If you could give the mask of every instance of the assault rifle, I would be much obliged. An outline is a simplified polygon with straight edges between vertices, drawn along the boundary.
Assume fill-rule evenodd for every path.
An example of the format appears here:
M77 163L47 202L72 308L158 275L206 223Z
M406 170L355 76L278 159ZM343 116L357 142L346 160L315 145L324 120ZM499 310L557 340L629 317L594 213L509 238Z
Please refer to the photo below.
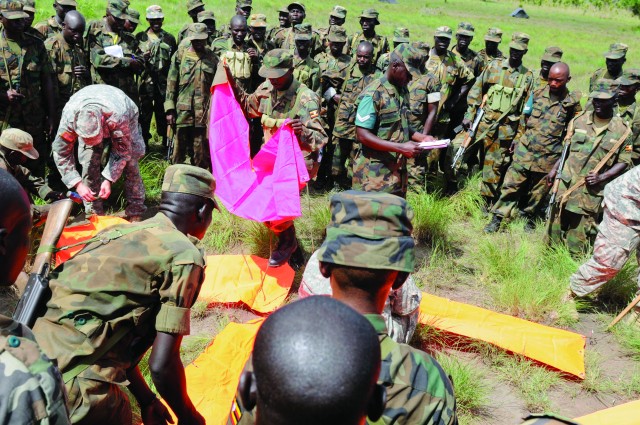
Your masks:
M472 125L467 134L467 136L464 140L462 144L458 149L453 159L452 164L452 170L457 171L461 164L464 154L466 150L474 141L477 129L485 113L484 108L487 100L487 96L485 95L479 108L477 112L474 120Z
M570 145L570 139L566 139L564 145L562 154L560 158L559 165L554 179L554 183L551 192L550 200L547 208L545 214L546 220L550 220L556 199L558 191L562 173L563 168L569 151Z
M167 161L171 162L172 155L173 155L175 139L175 125L168 125L167 128L167 149L168 147L167 154Z

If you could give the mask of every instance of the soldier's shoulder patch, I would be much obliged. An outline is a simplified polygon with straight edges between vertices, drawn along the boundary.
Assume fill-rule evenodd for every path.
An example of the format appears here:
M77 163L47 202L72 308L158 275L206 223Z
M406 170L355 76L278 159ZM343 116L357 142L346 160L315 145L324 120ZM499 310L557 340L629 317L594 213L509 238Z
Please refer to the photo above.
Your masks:
M625 151L630 152L634 151L633 150L633 146L631 145L626 145L625 147Z
M317 110L312 110L314 111L310 111L309 116L310 114L310 118L314 119L318 117L319 115L319 111Z
M75 141L76 139L76 135L73 133L69 131L64 131L60 136L62 139L70 143Z

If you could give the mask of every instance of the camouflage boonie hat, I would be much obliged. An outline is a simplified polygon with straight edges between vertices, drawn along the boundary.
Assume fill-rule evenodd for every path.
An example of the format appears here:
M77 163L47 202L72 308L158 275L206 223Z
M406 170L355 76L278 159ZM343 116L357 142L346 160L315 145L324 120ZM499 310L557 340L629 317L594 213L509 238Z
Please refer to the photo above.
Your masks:
M203 23L209 20L216 22L215 15L213 11L209 11L205 10L206 11L202 11L197 14L197 22L199 23Z
M129 21L134 23L139 24L140 13L136 10L134 9L128 8L126 14Z
M502 40L502 35L503 33L501 29L497 28L489 28L484 38L486 42L487 41L498 42L499 44Z
M98 108L89 106L82 109L77 112L75 118L75 131L79 140L83 141L85 144L92 145L92 142L102 138L102 112Z
M413 211L405 199L390 194L349 190L333 195L330 202L331 219L326 231L326 237L318 252L318 261L348 266L373 269L394 270L405 272L413 272L415 263L414 240L411 235Z
M296 7L303 10L303 12L306 12L306 8L304 4L299 2L292 2L287 6L287 10L289 11L294 8Z
M436 29L434 33L434 37L440 37L447 38L451 39L453 35L452 29L450 27L446 26L441 26Z
M604 53L604 57L608 59L619 59L625 57L628 50L628 45L621 43L614 43L610 45L610 46L608 51Z
M35 13L36 11L35 5L35 1L33 0L21 0L21 1L23 5L23 10L24 12L28 12Z
M330 13L330 16L333 16L342 19L346 19L347 13L347 9L341 6L337 5L336 4Z
M528 50L528 44L530 37L527 33L517 32L512 35L512 40L509 44L509 48L512 48L518 50Z
M313 37L313 33L311 24L307 23L302 23L294 26L294 40L303 40L310 41Z
M203 23L193 23L188 26L187 38L193 40L208 40L208 30L207 26Z
M0 2L0 13L6 18L11 20L16 19L21 19L26 18L30 15L24 12L22 3L18 1L5 0Z
M128 3L122 0L109 0L107 5L107 9L114 17L122 19L127 19L126 11L127 7L128 7Z
M614 97L617 93L619 85L616 81L609 79L597 79L594 89L589 95L589 99L610 99Z
M262 14L253 14L250 16L249 23L249 27L258 28L266 28L267 26L267 19L266 15Z
M460 22L458 25L456 33L458 35L462 35L469 36L473 37L475 34L475 30L474 26L470 23L466 22Z
M396 43L406 43L410 42L410 34L409 29L403 27L399 27L394 30L393 42Z
M288 49L273 49L264 56L262 65L258 72L261 77L266 78L280 78L293 68L293 59L292 52Z
M163 19L164 15L161 6L157 5L150 5L146 10L146 18L149 19Z
M39 154L33 145L33 139L30 134L22 130L14 128L9 128L0 133L0 145L11 150L20 152L30 159L34 160L39 158Z
M560 47L552 46L551 46L546 48L541 60L553 63L556 63L561 61L563 55L563 51Z
M346 30L341 26L331 26L328 34L327 39L329 42L340 43L346 43L347 39L347 37Z
M360 18L370 19L374 19L375 20L375 24L378 25L380 24L378 17L379 17L379 13L376 9L370 8L372 9L367 9L363 10L363 11L359 17Z
M56 0L56 3L60 5L77 7L77 2L74 0Z
M391 53L391 55L396 55L401 58L407 68L411 74L413 78L417 78L421 74L420 69L421 64L424 59L423 53L418 49L412 46L408 43L402 43L395 48Z
M187 0L187 10L190 11L199 7L203 7L205 6L203 2L200 0Z
M168 167L165 172L162 187L162 192L170 192L190 194L213 200L215 204L214 194L216 185L214 177L209 171L199 167L183 164L176 164Z

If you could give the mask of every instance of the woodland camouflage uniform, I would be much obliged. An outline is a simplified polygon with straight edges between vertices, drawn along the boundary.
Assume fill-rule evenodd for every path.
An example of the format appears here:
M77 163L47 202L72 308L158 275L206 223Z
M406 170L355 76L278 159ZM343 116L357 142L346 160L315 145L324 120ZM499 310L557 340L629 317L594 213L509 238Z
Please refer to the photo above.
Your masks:
M503 54L498 48L496 54L492 56L488 54L485 48L478 51L478 56L483 62L482 71L489 63L495 59L502 58L505 56ZM498 28L489 28L484 38L485 41L490 41L500 43L502 40L502 30Z
M220 37L214 40L211 46L212 50L219 60L223 60L226 55L227 62L237 85L247 92L252 92L257 86L255 82L260 64L258 60L253 61L247 52L247 50L255 46L248 40L248 35L240 46L236 45L232 37ZM236 66L232 65L234 60L236 61ZM235 54L235 60L233 57Z
M34 27L37 31L41 33L45 40L53 36L62 32L62 25L58 23L54 15L46 20L38 23Z
M589 92L594 91L598 80L601 79L607 79L614 80L622 76L622 72L618 75L612 75L608 72L607 68L598 68L593 74L590 78L589 85ZM626 57L626 54L628 50L628 45L621 43L614 43L610 45L609 50L604 54L605 58L610 59L618 59Z
M633 164L636 165L640 164L640 108L637 101L634 96L633 101L627 105L623 105L619 99L616 107L615 114L621 118L628 126L632 128ZM629 69L622 74L624 75L615 81L622 85L636 85L640 84L640 69Z
M403 27L399 27L394 30L394 34L392 40L394 46L404 43L410 43L410 34L409 29ZM376 67L382 72L386 71L388 67L390 59L390 51L385 53L381 54L379 58L376 63Z
M329 53L329 47L327 38L331 29L334 25L328 25L327 27L317 28L316 31L320 38L320 43L322 47L323 51ZM341 19L346 19L347 13L347 9L339 5L335 5L329 15ZM344 48L342 52L345 52ZM345 47L346 50L346 44Z
M199 7L203 7L205 6L202 0L186 0L186 7L188 12ZM185 23L179 31L178 33L177 40L179 46L187 35L190 23ZM198 22L193 22L196 23Z
M346 54L349 54L355 58L357 48L361 41L368 41L372 43L373 47L373 63L376 65L381 55L390 51L390 46L388 40L385 36L376 33L373 37L369 38L365 37L363 33L357 30L353 35L349 37L348 41L345 47ZM360 18L375 19L379 26L378 16L379 18L379 13L374 9L365 9L359 17Z

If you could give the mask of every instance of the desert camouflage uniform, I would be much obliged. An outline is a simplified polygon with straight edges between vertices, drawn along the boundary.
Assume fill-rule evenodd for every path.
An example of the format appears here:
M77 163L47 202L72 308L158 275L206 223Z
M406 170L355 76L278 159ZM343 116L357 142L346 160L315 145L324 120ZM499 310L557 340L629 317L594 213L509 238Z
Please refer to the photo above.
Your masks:
M345 52L355 58L356 56L358 44L363 41L368 41L372 43L373 47L373 63L376 65L381 55L390 51L388 39L384 36L377 34L368 40L361 32L356 32L350 37L345 45Z
M57 93L56 100L57 122L59 122L62 110L72 95L84 87L91 84L89 73L86 78L79 78L74 75L73 68L77 66L85 66L88 74L89 70L89 64L87 60L82 46L70 46L59 31L45 41L45 46L49 54L53 68L53 71L57 78Z
M525 132L521 121L522 111L525 103L529 97L533 84L533 75L527 68L522 65L515 69L510 67L508 57L500 60L493 61L476 80L468 95L467 99L469 106L465 117L472 122L483 97L493 85L501 85L508 88L515 88L518 92L516 105L511 104L511 108L505 116L501 118L503 112L492 106L489 101L485 107L485 114L477 130L476 143L483 143L485 154L485 159L483 167L483 179L481 192L482 196L489 200L498 198L504 175L511 161L509 150L512 141L519 138Z
M260 61L258 60L252 61L247 52L248 49L254 47L254 44L249 42L249 38L245 39L242 45L238 46L234 43L233 38L229 36L230 37L222 37L218 38L212 43L211 48L220 61L228 53L226 52L244 53L247 61L251 61L250 69L246 74L248 78L244 78L233 73L236 72L230 67L236 83L238 85L246 92L253 92L257 86L258 70L260 67Z
M191 164L207 169L211 169L211 161L208 140L207 128L209 117L210 89L218 63L218 57L207 47L201 57L190 47L178 50L172 59L167 81L167 87L164 107L166 112L172 110L176 112L177 135L171 160L173 164L185 162L187 154L191 156ZM184 41L190 43L188 39Z
M43 354L32 333L29 329L8 317L0 315L0 388L0 424L24 424L65 425L70 424L65 403L65 396L64 387L59 370L49 358Z
M406 88L402 88L400 91L387 80L386 76L382 76L367 86L357 100L355 106L357 111L356 126L362 121L370 119L369 114L362 116L360 111L363 99L370 98L373 104L375 120L375 125L369 130L384 140L395 143L402 143L410 141L411 131L409 121L409 94ZM406 157L398 153L378 151L361 144L360 151L356 154L353 172L353 188L366 191L385 192L405 197L407 189L407 176Z
M34 28L41 33L45 40L58 34L62 34L62 25L58 23L55 16L53 16L44 21L40 22L36 24Z
M344 187L350 187L353 174L353 167L356 153L354 149L355 139L356 141L355 119L357 110L355 103L358 97L362 92L372 81L381 76L373 64L363 69L354 61L347 71L342 89L341 99L336 112L336 121L333 130L333 137L337 138L337 142L332 163L332 175L335 181L339 182Z
M517 140L512 162L506 173L499 200L495 205L492 212L502 217L510 217L517 204L522 205L526 200L526 205L522 213L526 216L532 218L541 210L541 204L549 192L550 188L547 184L546 177L562 154L564 136L568 123L581 111L580 100L582 93L565 91L559 100L551 100L549 86L545 87L534 92L534 100L532 112L525 125L526 130L522 137Z
M64 108L57 134L52 146L54 159L64 184L69 188L73 188L81 181L97 194L103 179L115 182L125 173L124 185L127 202L126 212L128 216L141 216L147 208L144 206L145 190L140 173L138 162L145 152L145 148L138 121L139 115L138 108L124 92L114 87L103 85L91 85L75 93ZM95 145L87 145L81 140L78 144L78 161L82 168L82 176L78 172L75 165L74 146L78 138L76 131L76 116L79 111L90 106L100 108L103 114L103 130L109 134L102 140L97 140ZM84 203L88 213L103 214L102 200L97 200L92 203ZM100 174L103 149L110 142L111 149L107 165Z
M586 111L573 120L573 134L570 141L570 150L565 162L561 175L557 198L560 203L560 208L556 208L549 227L549 239L553 242L565 242L573 255L581 255L594 240L597 232L596 222L602 211L601 203L606 182L591 186L584 184L569 194L566 200L562 197L567 190L586 177L614 146L619 139L624 135L628 128L621 118L614 116L610 121L606 129L601 134L596 134L596 130L593 124L593 111ZM618 163L623 163L631 167L632 152L629 135L626 142L622 144L599 171L600 175Z
M157 332L184 335L190 332L190 309L198 296L203 279L204 261L202 252L194 246L197 240L181 233L163 213L159 214L143 222L113 226L100 234L109 235L118 232L119 236L111 239L106 244L98 240L87 244L81 252L52 272L50 282L52 293L45 315L37 320L33 328L44 352L57 360L69 394L68 405L73 423L114 424L131 424L131 407L127 397L120 388L128 384L126 371L135 366L154 341ZM106 354L99 355L99 350L107 344L113 345Z

